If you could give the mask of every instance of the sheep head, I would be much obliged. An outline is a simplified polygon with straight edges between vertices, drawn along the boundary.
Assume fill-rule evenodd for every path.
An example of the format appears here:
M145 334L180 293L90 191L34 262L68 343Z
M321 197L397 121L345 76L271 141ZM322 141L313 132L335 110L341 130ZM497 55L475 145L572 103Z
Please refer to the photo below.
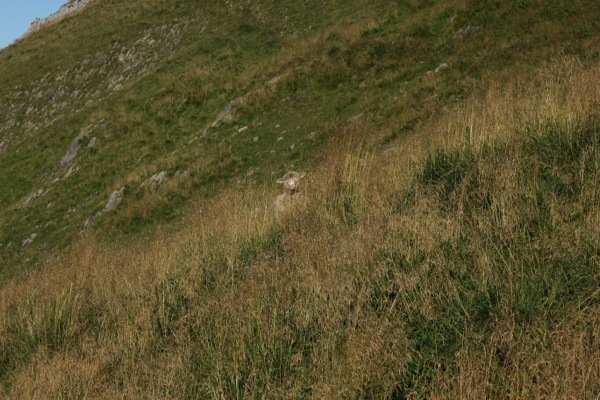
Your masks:
M298 192L300 188L300 180L306 176L306 172L301 172L289 171L281 178L276 181L279 184L283 184L284 192L292 194Z

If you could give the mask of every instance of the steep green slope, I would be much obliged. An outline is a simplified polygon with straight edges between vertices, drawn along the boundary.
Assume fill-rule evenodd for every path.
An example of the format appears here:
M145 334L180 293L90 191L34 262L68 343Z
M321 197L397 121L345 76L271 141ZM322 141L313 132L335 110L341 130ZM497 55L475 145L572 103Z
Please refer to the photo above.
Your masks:
M321 398L325 399L372 398L593 398L600 388L599 218L600 128L596 105L600 86L600 68L560 58L531 77L531 83L520 80L478 92L456 108L438 114L382 153L372 140L382 131L359 117L341 127L310 172L303 199L278 222L272 219L273 193L260 188L232 188L199 203L198 210L185 213L185 225L162 227L156 235L111 246L89 236L79 241L71 252L48 264L44 270L12 280L0 290L0 377L5 398Z
M600 115L597 108L600 95L600 11L594 2L501 1L235 1L97 0L80 12L41 29L0 52L0 290L0 395L7 398L474 398L594 398L600 390L600 258ZM274 180L289 169L308 170L303 197L280 219L273 218Z
M296 139L292 137L275 144L269 141L280 134L271 126L258 144L248 148L260 127L257 121L253 137L229 138L236 129L228 126L213 130L208 138L205 131L229 102L254 90L254 86L276 76L278 70L264 71L261 66L268 64L290 35L309 28L296 26L310 19L312 31L352 16L351 7L331 4L321 13L300 15L301 8L292 2L266 7L243 5L187 2L173 6L166 2L105 2L99 1L77 14L30 36L3 52L2 88L6 111L3 115L2 187L11 188L2 192L2 244L14 249L3 254L9 264L23 259L22 240L35 232L35 247L51 249L66 244L81 228L87 218L102 210L112 192L126 185L133 204L146 195L140 188L141 181L163 169L172 177L178 170L184 174L169 195L168 206L162 204L149 211L137 210L120 225L118 229L136 229L130 218L151 218L176 211L182 199L199 190L210 191L224 179L250 169L245 159L252 156L256 165L257 149L268 155L272 149L281 150L272 156L271 172L281 169L283 163L306 157L308 149L294 152L285 151ZM295 122L307 120L296 111L296 119L279 119L285 128L296 130ZM70 148L82 147L71 162L61 162ZM19 208L28 198L42 190L43 197ZM310 127L314 129L328 118L320 116ZM86 147L94 136L97 141L93 148ZM286 17L299 19L287 22Z
M294 2L217 2L115 1L99 0L78 13L34 33L0 53L0 96L4 108L0 122L0 185L6 189L0 195L0 241L5 274L16 265L37 263L41 254L64 246L83 229L99 229L128 234L180 213L190 196L209 194L231 183L268 182L286 169L303 167L328 139L336 124L362 112L378 124L386 124L387 141L403 134L418 121L466 95L486 77L499 78L526 71L554 54L575 54L585 59L597 57L596 16L586 1L554 6L541 2L523 3L518 11L496 2L386 2L336 1L305 4ZM163 170L172 178L167 186L156 191L139 187L143 181ZM100 214L113 192L125 187L124 200L116 212ZM233 122L215 124L224 109L235 99ZM451 68L426 75L444 63ZM22 245L34 233L36 238L27 246ZM80 148L72 159L62 158Z

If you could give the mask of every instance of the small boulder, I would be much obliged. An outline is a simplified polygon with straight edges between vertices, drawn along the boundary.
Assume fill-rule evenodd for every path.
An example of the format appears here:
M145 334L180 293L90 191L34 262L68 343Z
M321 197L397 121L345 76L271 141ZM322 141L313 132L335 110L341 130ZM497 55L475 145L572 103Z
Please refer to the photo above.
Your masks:
M65 175L64 178L67 178L71 176L76 172L78 171L78 168L73 166L72 167L71 166Z
M122 187L122 188L112 193L103 211L102 212L104 213L109 212L117 208L117 206L121 203L123 196L125 188L126 187Z
M81 231L83 231L90 227L96 217L96 215L93 215L86 218L81 227ZM98 214L100 214L99 212Z
M22 208L26 207L30 204L35 200L40 197L44 194L44 190L43 189L39 189L38 191L34 193L30 196L23 202L19 208L19 209Z
M59 166L62 167L72 162L81 148L80 139L80 137L77 137L72 143L69 149L66 154L62 157L60 161Z
M229 124L235 121L236 117L235 112L238 107L246 103L247 99L247 96L242 96L233 100L226 106L224 108L218 115L215 121L213 122L212 127L217 127L222 123Z
M141 187L148 186L155 187L159 186L168 178L167 173L166 171L162 171L153 175L149 178L144 181L141 185Z
M27 237L23 239L22 243L22 247L23 247L32 243L37 236L37 233L33 233Z
M448 64L446 63L442 63L435 69L435 73L438 73L449 68Z

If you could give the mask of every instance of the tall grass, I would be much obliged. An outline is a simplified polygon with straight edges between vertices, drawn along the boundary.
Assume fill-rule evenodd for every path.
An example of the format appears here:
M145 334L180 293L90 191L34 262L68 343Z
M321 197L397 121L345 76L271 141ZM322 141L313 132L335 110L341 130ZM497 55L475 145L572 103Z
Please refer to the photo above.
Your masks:
M0 288L0 380L5 398L457 398L592 398L600 392L599 224L600 118L596 110L600 77L597 66L584 66L566 58L552 63L531 80L489 87L438 118L420 124L412 135L394 140L385 151L378 146L378 129L361 117L335 127L333 140L309 171L303 201L279 222L273 218L271 188L232 189L198 203L179 226L164 226L150 239L108 245L90 235L82 237L72 250L44 267L10 282Z
M552 5L536 2L519 5L519 13L510 4L448 0L441 2L337 1L313 2L314 7L291 0L206 2L183 0L174 5L164 0L96 1L78 13L35 32L0 53L0 93L5 111L0 116L0 185L11 190L0 191L0 282L25 269L40 265L47 254L67 248L84 225L102 235L121 237L153 228L158 223L177 219L198 196L209 196L231 184L259 185L285 170L303 168L322 150L340 122L361 113L387 129L377 133L390 140L414 132L415 125L466 98L480 84L525 75L558 53L576 54L584 61L597 58L596 8L591 0ZM126 185L126 198L118 210L89 222L101 210L112 193ZM209 129L223 108L235 99L244 99L235 110L237 122ZM162 170L170 175L187 171L155 191L139 188L143 181ZM82 131L88 132L76 159L66 168L56 167L73 141ZM20 209L27 198L42 189L45 196ZM444 62L451 67L439 74L426 74ZM19 245L35 232L36 240L25 248ZM92 150L84 145L94 136L98 141ZM465 131L443 127L454 135ZM493 89L482 91L493 97ZM500 84L495 89L503 96Z

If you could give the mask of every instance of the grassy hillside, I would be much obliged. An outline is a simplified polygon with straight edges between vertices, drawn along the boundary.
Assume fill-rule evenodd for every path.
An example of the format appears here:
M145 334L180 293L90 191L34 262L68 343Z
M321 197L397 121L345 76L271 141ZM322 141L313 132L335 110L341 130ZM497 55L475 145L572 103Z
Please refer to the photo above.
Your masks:
M517 6L491 1L323 1L305 4L289 1L122 1L98 0L80 12L30 35L0 53L0 183L5 189L0 195L0 393L7 398L507 398L595 398L600 392L600 117L599 16L592 2L521 2ZM274 180L289 169L308 170L303 197L282 219L273 218ZM123 200L114 211L102 212L111 194L123 187ZM141 184L160 171L167 172L168 180L159 186Z
M77 14L34 33L0 53L0 96L5 111L0 116L0 186L7 188L0 195L0 239L5 277L28 266L39 264L45 254L65 247L83 228L127 235L181 215L191 197L210 195L230 184L252 185L268 183L287 169L305 167L343 122L353 115L364 114L377 126L387 126L382 141L390 141L413 129L420 120L459 100L490 79L501 80L529 72L557 54L573 54L583 61L598 58L597 19L585 2L551 6L541 2L524 5L519 13L497 3L437 2L323 2L310 6L291 2L178 2L177 7L160 0L115 2L98 0ZM88 222L104 208L112 193L125 187L124 201L117 211ZM156 192L140 187L143 181L163 170L174 180ZM230 123L218 123L222 111L237 98ZM426 75L445 62L450 68L438 74ZM63 157L78 147L82 148L67 162ZM35 233L35 239L27 246L21 245Z
M319 87L305 88L308 71L293 71L309 63L313 51L322 53L324 29L384 13L382 5L333 3L307 13L294 2L279 2L274 6L190 1L177 7L160 1L117 2L97 1L75 16L33 34L2 52L1 83L6 110L2 124L3 148L1 156L2 186L12 188L2 193L2 245L12 247L4 255L9 266L31 257L29 264L37 263L39 254L66 245L79 232L87 218L102 210L112 192L126 186L127 191L123 211L95 222L109 230L129 233L177 212L188 197L198 192L211 193L233 178L237 180L261 166L261 174L252 179L264 180L282 172L288 165L303 163L313 150L321 146L340 111L326 107L331 97ZM184 174L161 193L149 195L139 187L144 180L164 169L172 178L178 171ZM236 122L213 127L221 111L233 100L249 95L236 109ZM61 160L77 141L82 148L72 162L61 166ZM38 234L32 246L23 251L21 242L32 233ZM26 207L18 207L41 190L43 195ZM347 115L351 95L339 97ZM98 139L95 148L86 148L93 136ZM244 135L235 136L244 125L250 128ZM305 37L310 33L313 38L307 48ZM277 84L267 82L282 77Z

